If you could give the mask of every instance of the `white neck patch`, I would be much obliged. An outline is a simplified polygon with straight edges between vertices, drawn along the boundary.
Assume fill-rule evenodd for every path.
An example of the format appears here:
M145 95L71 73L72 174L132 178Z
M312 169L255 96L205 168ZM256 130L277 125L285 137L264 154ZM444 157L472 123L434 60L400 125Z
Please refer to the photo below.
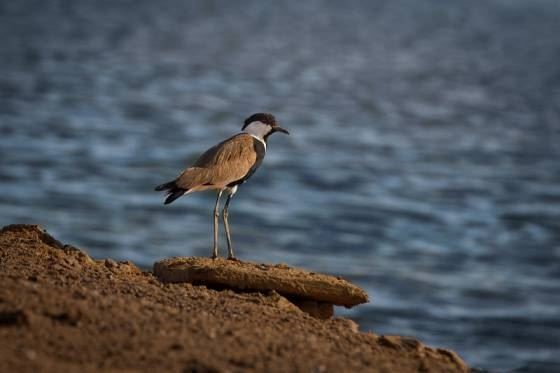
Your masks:
M243 131L244 132L249 134L260 141L264 144L266 149L266 142L264 141L264 137L272 130L271 126L260 121L255 121L247 125Z

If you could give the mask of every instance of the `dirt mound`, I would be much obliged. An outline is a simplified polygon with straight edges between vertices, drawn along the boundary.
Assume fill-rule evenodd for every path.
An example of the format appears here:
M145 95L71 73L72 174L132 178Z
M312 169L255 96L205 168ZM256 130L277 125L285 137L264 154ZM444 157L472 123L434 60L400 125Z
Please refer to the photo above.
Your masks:
M218 291L190 284L163 284L150 273L142 272L130 262L116 262L110 259L95 261L75 247L62 244L37 226L13 225L0 230L0 371L105 371L128 370L151 371L215 371L322 371L413 372L422 371L445 372L465 372L469 369L456 354L447 350L430 348L411 338L378 336L372 333L360 333L352 321L339 318L322 321L307 315L275 292L264 293L236 293L230 290Z

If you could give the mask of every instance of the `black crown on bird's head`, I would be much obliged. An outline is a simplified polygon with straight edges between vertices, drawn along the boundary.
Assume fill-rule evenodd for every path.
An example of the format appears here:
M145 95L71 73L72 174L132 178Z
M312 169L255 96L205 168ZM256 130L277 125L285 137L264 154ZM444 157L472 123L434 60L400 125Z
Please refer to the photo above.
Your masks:
M274 128L275 127L277 127L277 123L275 118L272 114L268 113L256 113L245 119L244 124L242 128L243 131L250 123L259 121L265 124L267 124Z

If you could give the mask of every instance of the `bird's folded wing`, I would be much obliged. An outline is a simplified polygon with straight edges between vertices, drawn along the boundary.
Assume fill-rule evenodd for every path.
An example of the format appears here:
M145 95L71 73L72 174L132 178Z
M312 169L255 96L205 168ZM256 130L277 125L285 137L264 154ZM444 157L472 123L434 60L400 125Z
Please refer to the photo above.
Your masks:
M224 186L241 179L249 172L257 159L257 152L255 148L253 137L247 134L238 134L214 146L201 155L193 165L182 173L177 179L176 183L180 188L189 189L197 186L206 185Z

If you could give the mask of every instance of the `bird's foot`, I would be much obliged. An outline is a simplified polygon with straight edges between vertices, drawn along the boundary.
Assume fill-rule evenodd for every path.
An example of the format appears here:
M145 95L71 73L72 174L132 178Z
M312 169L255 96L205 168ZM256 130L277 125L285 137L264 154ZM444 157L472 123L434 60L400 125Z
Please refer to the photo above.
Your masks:
M232 256L228 256L227 259L228 260L239 262L240 262L240 259L236 258L238 257Z
M216 254L218 253L214 253L211 255L211 259L215 260L216 259L220 257Z

